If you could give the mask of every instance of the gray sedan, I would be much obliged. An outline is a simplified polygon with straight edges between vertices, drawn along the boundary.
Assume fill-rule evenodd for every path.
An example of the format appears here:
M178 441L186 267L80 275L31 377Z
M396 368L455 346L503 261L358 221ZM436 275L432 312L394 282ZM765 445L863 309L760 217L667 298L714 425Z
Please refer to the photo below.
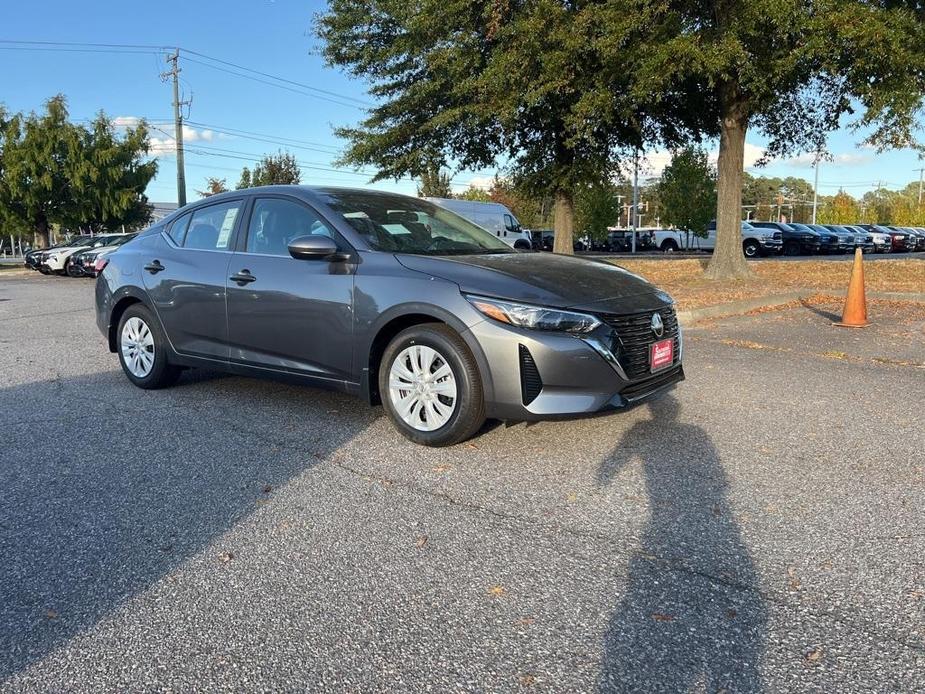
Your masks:
M488 418L516 421L589 414L634 403L683 381L681 333L671 299L643 279L609 263L566 256L514 251L492 234L441 207L416 198L367 190L277 186L249 189L213 196L175 212L111 254L96 287L97 322L130 381L141 388L158 388L174 383L183 368L204 367L252 376L270 376L354 393L370 404L382 404L397 429L409 439L425 445L451 445L474 435Z

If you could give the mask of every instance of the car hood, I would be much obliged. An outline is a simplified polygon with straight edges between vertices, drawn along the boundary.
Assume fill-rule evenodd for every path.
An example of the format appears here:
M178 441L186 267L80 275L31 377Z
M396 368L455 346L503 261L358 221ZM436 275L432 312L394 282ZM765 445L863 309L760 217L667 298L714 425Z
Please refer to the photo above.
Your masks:
M547 253L506 253L444 257L396 254L398 261L407 268L456 283L463 292L559 308L571 308L610 313L622 313L661 307L670 299L641 277L608 262Z

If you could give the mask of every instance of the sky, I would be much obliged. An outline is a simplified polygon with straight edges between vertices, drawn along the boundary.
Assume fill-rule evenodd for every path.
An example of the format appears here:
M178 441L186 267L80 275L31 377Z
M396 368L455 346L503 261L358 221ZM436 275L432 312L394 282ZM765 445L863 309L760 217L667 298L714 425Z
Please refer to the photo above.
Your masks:
M195 199L209 176L223 178L233 188L244 165L251 166L264 154L286 149L301 163L303 184L366 185L373 172L338 169L333 164L345 144L333 135L333 127L356 124L364 114L363 105L371 102L364 83L325 65L312 32L313 17L326 3L309 0L252 0L235 3L201 0L197 2L159 1L156 22L149 11L133 11L134 3L102 1L47 0L11 3L5 8L0 41L94 43L181 47L183 99L192 98L185 132L188 199ZM173 132L171 85L159 77L167 68L164 49L140 49L46 50L52 46L0 43L0 102L10 111L40 110L45 99L59 93L66 95L72 120L90 119L101 110L119 123L129 124L142 117L152 125L152 153L159 158L159 172L146 191L150 201L175 202L177 198ZM819 176L819 194L830 195L842 190L856 196L877 187L900 188L918 178L919 156L910 149L879 154L860 145L863 135L844 129L831 135L828 148L833 160L822 164ZM754 168L766 142L757 131L748 134L745 164L753 175L814 177L812 154L804 155ZM454 192L488 184L496 170L451 172ZM653 151L646 154L644 176L657 176L671 157L666 151ZM413 180L380 182L376 187L414 195L416 188ZM244 71L241 67L304 85L300 86ZM715 159L715 145L709 146Z

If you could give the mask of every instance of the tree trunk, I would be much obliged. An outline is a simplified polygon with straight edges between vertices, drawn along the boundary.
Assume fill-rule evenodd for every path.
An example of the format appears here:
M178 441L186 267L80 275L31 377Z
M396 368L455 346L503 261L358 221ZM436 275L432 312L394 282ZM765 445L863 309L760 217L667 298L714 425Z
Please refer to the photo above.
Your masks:
M50 230L48 221L44 214L38 214L35 220L34 231L34 239L33 246L39 248L46 248L51 245L50 238Z
M556 253L572 255L573 251L574 207L571 191L560 190L555 193L554 214L554 242L553 251Z
M748 120L743 108L732 105L725 108L721 123L721 131L717 171L717 217L715 250L705 273L707 279L720 280L745 279L753 276L744 257L741 236L741 208L745 142Z

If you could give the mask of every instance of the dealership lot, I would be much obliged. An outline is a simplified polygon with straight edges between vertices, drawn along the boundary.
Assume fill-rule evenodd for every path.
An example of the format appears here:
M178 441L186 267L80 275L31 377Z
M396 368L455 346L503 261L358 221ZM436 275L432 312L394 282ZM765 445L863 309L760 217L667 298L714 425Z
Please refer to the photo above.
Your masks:
M925 686L925 304L876 303L868 330L843 331L830 327L831 305L813 306L718 321L686 332L685 360L688 379L671 395L624 413L576 421L492 427L470 443L443 450L424 449L399 438L381 414L344 395L213 374L186 374L176 388L145 393L129 385L93 324L92 283L19 275L0 279L0 689L116 691L130 689L530 690L730 690L916 691Z

